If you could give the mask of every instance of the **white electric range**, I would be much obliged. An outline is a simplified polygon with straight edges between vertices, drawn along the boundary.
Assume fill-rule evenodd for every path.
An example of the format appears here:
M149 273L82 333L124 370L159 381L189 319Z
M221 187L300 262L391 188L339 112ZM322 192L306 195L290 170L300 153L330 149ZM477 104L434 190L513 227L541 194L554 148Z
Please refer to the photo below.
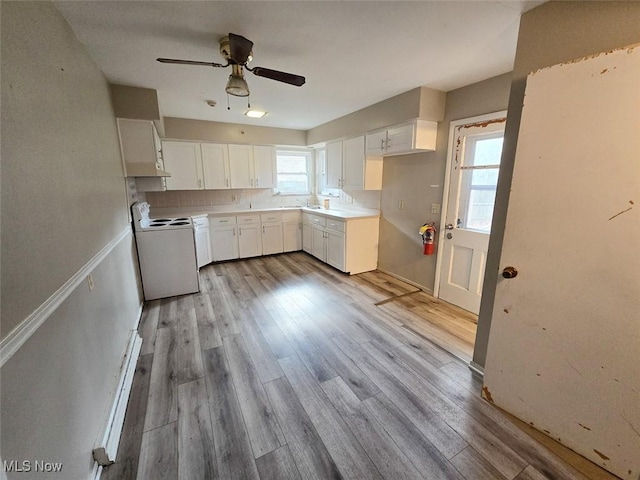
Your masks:
M137 202L132 207L135 235L145 300L150 300L198 292L199 284L195 245L194 228L192 219L188 217L152 219L149 217L150 205L146 202Z

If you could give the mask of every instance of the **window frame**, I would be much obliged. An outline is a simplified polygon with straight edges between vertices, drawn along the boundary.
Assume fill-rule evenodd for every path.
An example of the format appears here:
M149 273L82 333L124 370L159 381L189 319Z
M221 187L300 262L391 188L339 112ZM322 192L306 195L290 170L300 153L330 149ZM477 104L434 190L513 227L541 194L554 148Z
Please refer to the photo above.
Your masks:
M275 167L276 173L276 184L274 188L274 195L310 195L312 192L313 177L312 173L313 158L314 154L313 149L302 147L283 148L277 147L276 150L276 163ZM306 185L306 190L304 191L291 192L287 191L282 191L279 186L278 177L279 173L289 173L287 172L280 172L278 158L281 156L304 156L306 159L305 165Z

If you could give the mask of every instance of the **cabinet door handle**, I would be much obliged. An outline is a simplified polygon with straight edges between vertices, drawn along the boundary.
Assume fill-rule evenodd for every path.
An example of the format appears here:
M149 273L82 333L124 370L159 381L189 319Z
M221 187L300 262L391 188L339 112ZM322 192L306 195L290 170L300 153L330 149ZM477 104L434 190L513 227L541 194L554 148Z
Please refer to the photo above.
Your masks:
M226 182L226 187L229 187L229 180L227 177Z
M380 149L383 150L384 150L384 145L385 141L383 137L381 140L381 145Z
M238 235L241 236L241 227L239 227L238 230Z
M257 188L259 184L259 180L257 177L255 180L255 185Z
M202 180L200 179L198 179L198 187L201 188L202 188Z
M265 231L265 227L263 224L262 228L262 232L264 235Z

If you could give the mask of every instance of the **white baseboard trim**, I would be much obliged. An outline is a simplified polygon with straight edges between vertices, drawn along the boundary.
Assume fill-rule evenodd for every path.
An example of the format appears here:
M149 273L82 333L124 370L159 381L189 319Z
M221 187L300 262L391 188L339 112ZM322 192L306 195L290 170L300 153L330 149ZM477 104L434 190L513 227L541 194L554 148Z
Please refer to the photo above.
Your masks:
M411 285L431 295L433 295L433 290L423 286L415 282L405 278L392 272L382 269L378 268L378 271L382 272L395 278Z
M468 366L469 369L475 374L482 378L484 377L484 367L472 361L471 361Z
M127 347L121 366L119 380L115 391L111 409L104 427L104 432L98 437L99 441L92 453L97 464L102 466L109 465L115 462L117 452L128 402L138 358L142 344L142 338L138 335L137 330L132 330Z
M131 233L131 227L128 226L114 238L55 292L41 305L31 314L11 331L0 343L0 367L4 365L35 332L47 319L69 296L86 277L90 273L100 264L119 243Z

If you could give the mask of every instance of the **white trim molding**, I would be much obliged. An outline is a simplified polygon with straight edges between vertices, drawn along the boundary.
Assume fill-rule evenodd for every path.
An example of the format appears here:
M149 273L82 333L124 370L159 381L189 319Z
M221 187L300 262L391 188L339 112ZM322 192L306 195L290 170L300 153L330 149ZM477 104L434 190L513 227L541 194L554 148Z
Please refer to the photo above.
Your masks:
M6 363L49 317L71 294L77 287L111 252L119 243L131 233L131 227L127 226L69 279L41 305L32 313L9 333L0 343L0 367Z
M485 377L484 376L484 367L477 363L473 361L471 361L468 365L468 367L473 373L481 378Z
M136 366L142 343L142 339L138 334L136 330L132 330L123 359L120 370L119 380L115 390L111 408L103 429L103 433L100 435L98 445L94 448L93 453L94 458L97 463L102 466L110 465L115 462L117 451L124 422L125 414L131 390Z

